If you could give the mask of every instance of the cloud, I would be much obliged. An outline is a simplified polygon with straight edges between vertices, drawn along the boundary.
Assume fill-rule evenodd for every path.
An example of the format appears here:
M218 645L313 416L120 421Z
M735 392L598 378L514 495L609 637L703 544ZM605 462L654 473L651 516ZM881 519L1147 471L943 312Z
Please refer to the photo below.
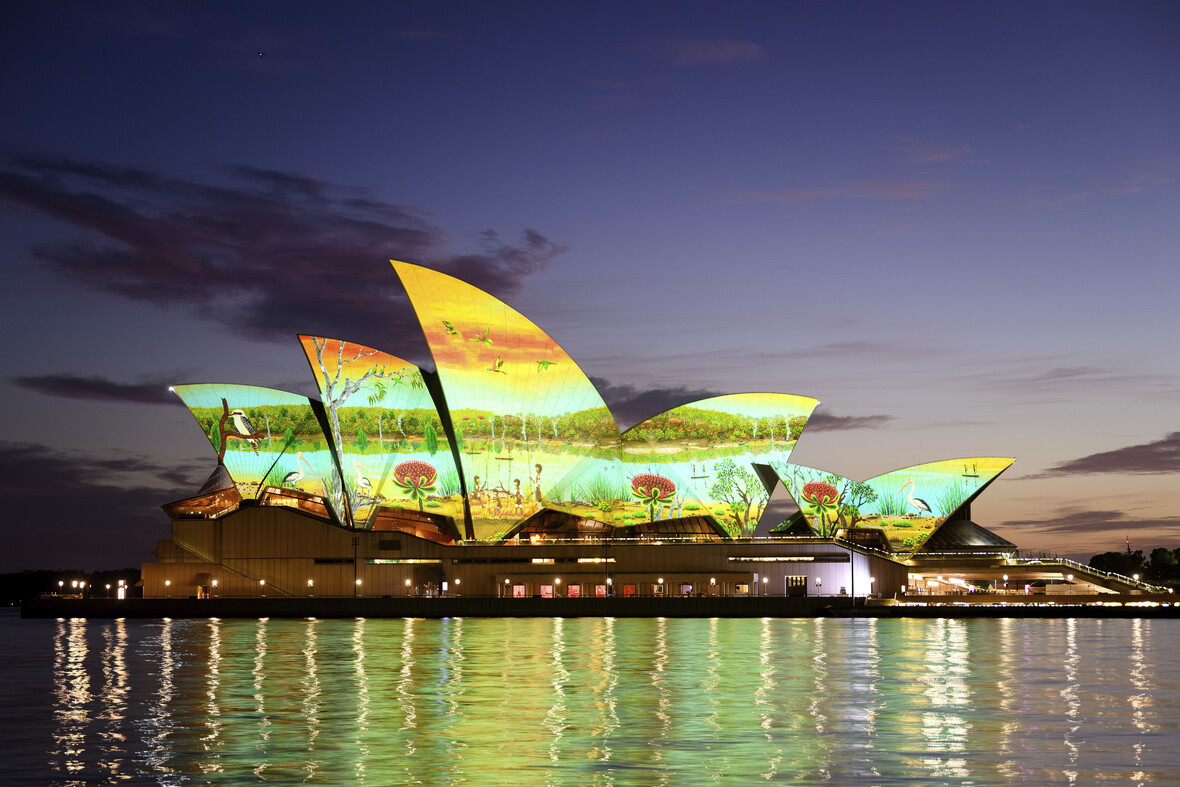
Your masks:
M341 187L297 173L238 166L227 168L228 186L167 177L141 169L58 158L15 157L0 172L0 199L51 217L82 232L74 240L34 248L35 258L51 271L79 285L162 308L184 310L254 339L289 341L296 333L322 333L382 347L416 348L424 356L425 347L411 309L393 307L407 302L395 275L386 266L389 258L419 263L459 277L502 298L519 291L525 278L568 250L534 230L526 230L520 240L508 242L492 229L478 233L474 251L452 251L453 238L432 223L426 211L380 200L367 190Z
M1175 381L1167 375L1154 372L1132 372L1115 368L1081 365L1048 365L1060 360L1053 357L1030 357L1005 364L999 368L983 368L955 376L955 385L961 389L973 391L990 391L1002 394L1010 402L1021 400L1038 402L1071 401L1108 393L1125 391L1131 386L1144 393L1166 396L1174 395Z
M13 384L46 395L63 398L115 402L128 402L144 404L181 404L180 400L168 390L168 382L157 379L136 383L123 383L96 376L84 377L67 374L14 377L9 379Z
M591 381L595 386L622 429L626 429L646 419L678 406L702 399L720 395L722 392L705 389L692 389L682 386L641 390L629 384L613 384L603 378L590 377Z
M1006 520L1001 526L1032 528L1049 533L1067 533L1077 535L1095 533L1104 533L1109 534L1151 529L1173 528L1180 527L1180 517L1163 517L1146 519L1130 518L1123 511L1066 509L1059 512L1056 516L1040 519Z
M61 452L39 444L0 441L0 493L5 501L6 519L15 525L7 529L5 552L0 558L0 571L71 566L88 568L121 567L148 559L154 538L167 538L168 519L156 506L191 495L209 471L208 462L165 467L136 456L103 456Z
M806 203L829 199L865 199L899 201L924 199L948 187L948 183L919 180L861 180L844 182L832 186L813 188L798 188L774 190L730 190L722 194L722 201L733 203L766 203L781 202Z
M679 66L710 65L729 65L749 63L765 57L766 51L761 45L750 41L731 39L694 39L678 38L650 41L644 47L645 51L655 58L672 65Z
M1055 476L1110 473L1153 474L1180 473L1180 432L1172 432L1161 439L1153 442L1125 447L1093 454L1059 464L1046 471L1042 476Z
M896 148L902 155L901 162L935 163L951 161L973 154L975 150L968 145L950 146L920 145L907 145Z
M806 428L810 432L829 431L840 431L881 428L894 419L893 416L879 414L864 416L839 416L821 412L813 415L808 421Z

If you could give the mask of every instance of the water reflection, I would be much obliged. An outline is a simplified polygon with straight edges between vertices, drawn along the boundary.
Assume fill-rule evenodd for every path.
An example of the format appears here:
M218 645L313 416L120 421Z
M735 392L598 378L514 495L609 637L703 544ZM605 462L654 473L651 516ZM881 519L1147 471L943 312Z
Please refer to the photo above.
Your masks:
M44 760L31 784L186 783L502 783L569 785L742 784L773 780L845 784L1178 783L1180 775L1172 750L1180 728L1180 629L1170 621L738 620L626 619L277 620L54 622L44 629L46 700L41 721Z

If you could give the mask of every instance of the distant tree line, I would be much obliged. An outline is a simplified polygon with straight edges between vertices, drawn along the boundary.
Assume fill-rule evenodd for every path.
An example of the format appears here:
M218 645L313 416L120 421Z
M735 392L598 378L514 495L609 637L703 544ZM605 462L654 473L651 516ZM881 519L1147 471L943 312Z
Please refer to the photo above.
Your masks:
M1091 557L1088 565L1093 568L1130 577L1137 574L1145 581L1156 584L1171 585L1180 585L1180 548L1170 550L1166 548L1160 547L1152 550L1146 559L1142 550L1105 552Z

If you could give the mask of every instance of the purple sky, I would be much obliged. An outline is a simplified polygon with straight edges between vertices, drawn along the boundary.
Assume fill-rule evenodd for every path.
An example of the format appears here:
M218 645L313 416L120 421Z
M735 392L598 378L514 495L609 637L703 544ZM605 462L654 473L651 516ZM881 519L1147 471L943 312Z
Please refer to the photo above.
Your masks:
M457 274L507 300L548 330L597 381L625 423L708 393L771 389L822 400L792 459L860 479L923 461L978 455L1018 456L1018 462L974 504L974 519L1024 547L1083 557L1114 548L1180 547L1180 307L1180 4L1160 3L597 3L199 3L7 3L0 12L0 319L5 337L2 475L9 543L0 569L136 565L169 530L158 504L190 495L214 465L203 433L166 389L172 383L218 380L313 391L297 332L342 336L425 362L425 347L388 260L395 257Z

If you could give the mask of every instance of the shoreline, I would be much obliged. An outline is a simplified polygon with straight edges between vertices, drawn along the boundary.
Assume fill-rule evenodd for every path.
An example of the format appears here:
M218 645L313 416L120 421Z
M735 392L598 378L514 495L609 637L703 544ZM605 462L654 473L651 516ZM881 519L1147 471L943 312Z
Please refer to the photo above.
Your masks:
M180 618L413 618L436 619L455 617L604 617L627 618L677 617L694 618L815 618L819 617L928 618L1180 618L1180 602L1173 603L1174 596L1126 596L1078 599L1042 597L1027 603L944 600L898 603L886 600L840 597L776 597L504 598L471 596L431 598L415 597L339 597L86 599L44 598L28 600L21 604L22 619L70 618L145 619Z

